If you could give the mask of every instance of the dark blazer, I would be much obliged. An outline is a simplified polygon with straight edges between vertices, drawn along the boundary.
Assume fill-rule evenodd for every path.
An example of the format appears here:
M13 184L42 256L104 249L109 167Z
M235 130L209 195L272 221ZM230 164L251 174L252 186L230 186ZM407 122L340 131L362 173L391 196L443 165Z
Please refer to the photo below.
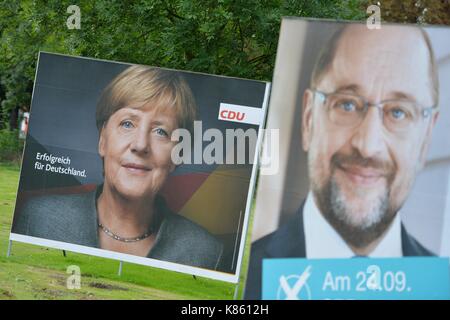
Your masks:
M291 220L272 233L258 240L252 244L244 299L258 300L261 299L262 273L262 260L268 258L306 258L305 239L303 221L303 211L304 201ZM434 254L425 248L407 232L402 223L401 232L403 256L433 256Z
M86 193L65 195L43 196L29 199L24 205L15 218L12 231L14 233L85 246L99 248L96 202L99 190ZM181 264L215 270L222 267L221 263L223 247L222 243L200 226L181 216L170 211L161 198L157 202L158 212L162 212L162 220L156 236L155 242L147 257Z

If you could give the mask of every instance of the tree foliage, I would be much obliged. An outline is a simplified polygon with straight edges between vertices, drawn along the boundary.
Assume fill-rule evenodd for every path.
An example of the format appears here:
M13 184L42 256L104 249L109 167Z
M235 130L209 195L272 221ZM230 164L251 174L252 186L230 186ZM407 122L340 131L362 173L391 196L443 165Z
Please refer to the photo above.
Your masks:
M273 70L281 16L296 16L338 19L365 19L365 9L359 0L209 0L196 1L188 0L89 1L21 0L0 0L0 97L4 120L14 108L29 106L38 52L45 51L187 70L248 78L270 80ZM81 10L81 29L67 29L66 21L70 15L66 10L70 4L77 4Z
M382 17L384 21L393 22L410 23L431 24L450 25L450 0L405 0L401 1L395 0L380 0L378 3L381 9Z
M178 0L138 0L134 1L112 0L83 1L35 0L0 0L0 96L1 108L0 119L9 120L12 110L27 109L30 102L38 51L45 51L187 70L270 81L273 70L281 18L285 16L294 16L335 19L362 20L366 19L366 8L371 4L378 4L381 8L382 21L437 24L450 24L450 0L382 0L378 1L356 0ZM67 29L66 22L69 16L67 9L70 4L77 4L81 10L81 29Z

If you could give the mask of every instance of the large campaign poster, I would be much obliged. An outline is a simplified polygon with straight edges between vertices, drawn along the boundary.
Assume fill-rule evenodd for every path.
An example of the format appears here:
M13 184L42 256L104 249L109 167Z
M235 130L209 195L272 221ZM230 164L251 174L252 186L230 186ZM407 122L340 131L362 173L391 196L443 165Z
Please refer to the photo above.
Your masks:
M10 239L40 245L168 269L230 282L238 282L256 170L256 154L268 99L270 83L256 81L41 52L39 56L14 217Z
M279 132L279 153L271 160L278 163L278 170L270 175L259 175L255 206L255 217L245 299L449 299L450 213L450 146L448 137L450 133L450 28L382 23L378 25L287 17L282 20L266 130Z

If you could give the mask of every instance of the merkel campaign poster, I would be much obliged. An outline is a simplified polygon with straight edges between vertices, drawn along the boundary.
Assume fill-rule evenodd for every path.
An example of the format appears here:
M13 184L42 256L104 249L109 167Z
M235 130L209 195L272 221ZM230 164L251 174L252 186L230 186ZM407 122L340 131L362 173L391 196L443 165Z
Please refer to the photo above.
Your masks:
M40 245L168 269L230 282L238 282L249 216L249 208L255 177L257 148L269 93L269 83L77 57L41 52L39 57L15 211L10 239Z

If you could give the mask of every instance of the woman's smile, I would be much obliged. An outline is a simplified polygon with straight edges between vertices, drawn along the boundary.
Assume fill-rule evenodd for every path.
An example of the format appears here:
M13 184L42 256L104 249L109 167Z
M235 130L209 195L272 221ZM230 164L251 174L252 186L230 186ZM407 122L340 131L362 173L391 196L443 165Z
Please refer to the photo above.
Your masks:
M151 171L153 169L149 166L137 163L131 162L127 162L121 166L127 170L127 172L134 174L145 174Z

